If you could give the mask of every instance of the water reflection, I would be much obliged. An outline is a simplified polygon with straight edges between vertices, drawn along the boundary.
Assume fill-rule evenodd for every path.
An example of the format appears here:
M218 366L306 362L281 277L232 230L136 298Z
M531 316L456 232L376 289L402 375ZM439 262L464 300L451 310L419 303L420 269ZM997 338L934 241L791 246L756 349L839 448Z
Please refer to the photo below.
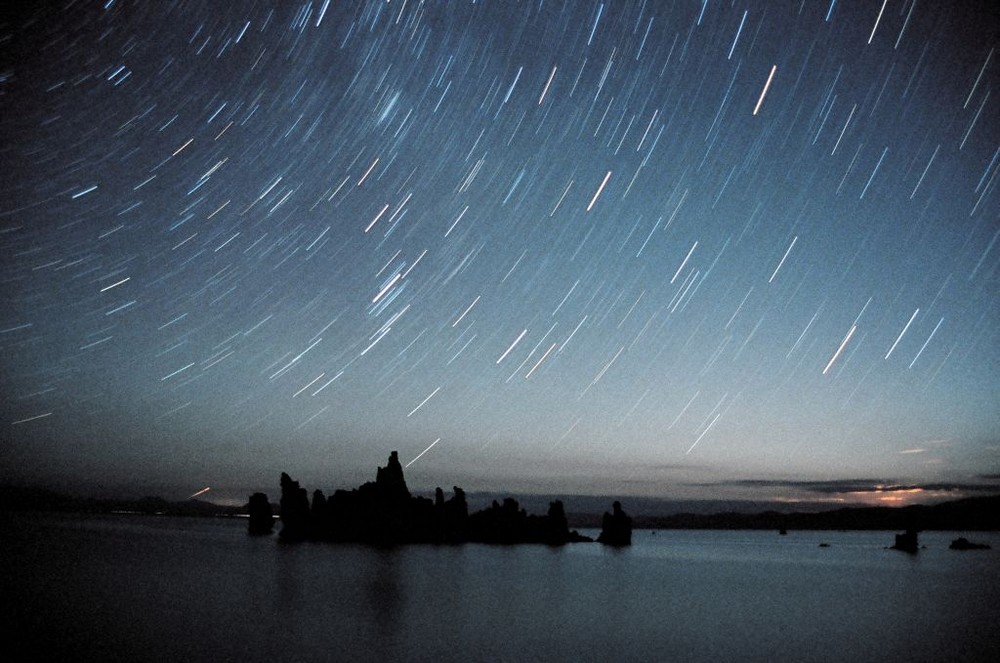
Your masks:
M367 576L363 582L368 609L373 616L379 638L384 641L397 638L401 629L402 617L406 603L406 584L400 579L400 557L404 551L383 549L373 551L374 564L367 572Z
M273 606L276 614L286 614L294 610L302 603L304 596L303 582L306 576L304 567L306 558L305 549L294 546L278 544L277 549L278 554L274 558L273 573L276 589L273 595ZM259 560L266 563L271 560Z
M975 536L995 546L992 551L955 552L947 549L954 533L928 533L921 538L928 547L912 557L884 549L892 533L812 533L668 532L638 538L630 550L618 551L591 546L550 549L543 546L412 546L388 550L346 545L282 545L274 539L248 539L239 523L222 533L216 524L176 520L175 527L97 518L65 525L50 519L48 527L13 527L3 551L9 568L19 569L4 580L3 595L14 598L4 620L44 660L73 660L91 654L105 660L236 660L250 662L352 660L536 660L556 657L562 660L765 660L776 655L782 660L946 660L958 650L975 660L1000 660L995 631L1000 615L1000 541L994 533Z

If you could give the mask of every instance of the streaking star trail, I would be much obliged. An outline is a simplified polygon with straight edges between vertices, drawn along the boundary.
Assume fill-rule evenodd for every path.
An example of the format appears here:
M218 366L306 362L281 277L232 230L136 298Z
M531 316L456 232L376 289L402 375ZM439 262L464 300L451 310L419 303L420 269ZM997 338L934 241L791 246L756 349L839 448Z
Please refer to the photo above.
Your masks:
M351 485L393 451L413 461L406 479L419 491L459 484L473 491L578 492L745 499L780 489L784 498L807 499L809 480L857 482L871 476L958 496L997 484L1000 386L1000 33L994 2L958 2L472 2L254 2L56 3L48 0L19 6L0 22L0 159L4 175L0 189L0 472L12 482L171 486L182 497L194 480L245 497L284 471L322 489Z

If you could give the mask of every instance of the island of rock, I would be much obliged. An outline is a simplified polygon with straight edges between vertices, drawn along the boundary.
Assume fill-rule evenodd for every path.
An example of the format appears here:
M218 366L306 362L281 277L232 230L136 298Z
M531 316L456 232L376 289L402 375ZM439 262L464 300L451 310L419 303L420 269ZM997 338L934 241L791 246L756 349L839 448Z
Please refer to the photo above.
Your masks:
M895 542L891 549L897 550L910 553L915 553L919 550L918 537L918 531L913 528L907 528L904 534L895 534Z
M257 492L251 496L248 503L249 521L249 534L257 536L271 534L273 529L273 511L265 493Z
M609 513L605 512L602 522L602 531L598 539L599 542L609 545L618 547L631 545L632 521L630 517L626 515L621 506L620 502L616 501L613 504L613 512Z
M990 545L981 543L972 542L964 537L959 537L951 542L948 549L957 550L987 550L991 549Z
M434 499L411 495L407 487L397 452L392 451L386 466L378 468L375 480L350 491L338 489L329 498L320 490L315 490L310 501L307 490L285 473L281 473L280 528L279 535L283 541L303 541L358 542L379 545L392 545L414 543L456 543L473 542L497 544L536 543L554 545L594 540L569 529L563 503L559 500L551 502L546 515L530 515L512 498L505 498L501 504L494 500L490 507L470 514L463 489L454 486L453 495L446 500L442 488L437 488ZM614 502L613 513L606 513L599 541L614 546L630 545L632 524L619 502ZM251 497L249 531L253 534L266 534L271 532L271 510L265 495L258 493Z

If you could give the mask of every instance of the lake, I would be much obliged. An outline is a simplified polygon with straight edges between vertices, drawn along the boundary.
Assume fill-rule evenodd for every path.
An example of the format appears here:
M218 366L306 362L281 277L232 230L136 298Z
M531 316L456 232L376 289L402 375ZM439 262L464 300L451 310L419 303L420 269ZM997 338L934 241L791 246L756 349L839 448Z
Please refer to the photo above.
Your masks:
M383 550L353 545L281 544L276 537L252 538L245 534L246 521L121 515L4 514L2 523L3 619L13 637L5 649L24 643L25 660L110 661L549 661L1000 661L1000 537L995 533L921 533L922 550L916 556L885 549L894 540L891 532L790 532L787 536L755 531L636 531L632 548L617 550L594 544L498 547L484 545L414 546ZM948 542L960 535L993 545L990 551L950 551Z

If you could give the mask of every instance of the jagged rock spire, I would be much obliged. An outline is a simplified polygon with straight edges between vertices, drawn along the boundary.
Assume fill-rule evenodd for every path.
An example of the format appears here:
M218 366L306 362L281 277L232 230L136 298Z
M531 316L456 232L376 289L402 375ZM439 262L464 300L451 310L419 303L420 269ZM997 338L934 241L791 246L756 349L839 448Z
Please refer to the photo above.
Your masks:
M280 507L282 528L279 534L284 540L299 540L305 538L308 533L309 511L309 503L306 490L300 486L298 481L292 480L289 475L283 472L280 479L281 493Z
M398 458L398 451L392 451L385 467L379 467L377 471L376 482L380 492L384 496L391 499L410 499L410 493L407 487L403 473L403 469Z

